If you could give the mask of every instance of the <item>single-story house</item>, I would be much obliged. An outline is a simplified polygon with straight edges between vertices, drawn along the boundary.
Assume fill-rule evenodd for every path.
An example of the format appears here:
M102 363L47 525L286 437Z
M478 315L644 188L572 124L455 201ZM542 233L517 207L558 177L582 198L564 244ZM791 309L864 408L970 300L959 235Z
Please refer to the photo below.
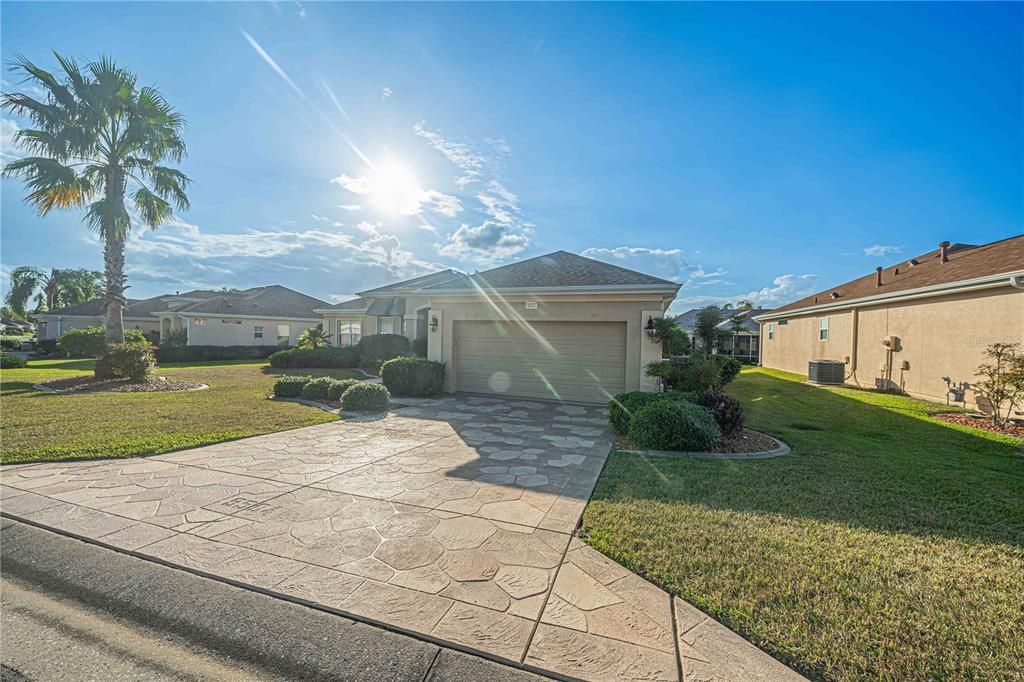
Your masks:
M327 305L324 301L278 285L271 285L239 291L219 291L197 290L130 301L123 314L125 328L138 328L145 333L159 334L161 342L173 333L183 334L186 345L293 345L304 330L321 322L322 318L315 310ZM57 338L69 329L105 325L104 299L95 299L82 304L39 314L39 339Z
M359 298L320 310L340 344L353 343L352 334L398 332L414 339L426 334L428 357L446 364L446 390L573 402L606 402L613 394L633 390L657 390L657 381L645 376L644 367L661 358L661 346L647 333L655 318L662 317L680 289L680 284L563 251L560 251L470 275L448 270L365 292Z
M5 332L13 334L20 334L33 333L35 330L34 325L28 322L11 319L3 316L0 320L0 326Z
M995 342L1024 342L1024 234L979 246L942 242L937 249L830 288L755 317L761 326L761 365L804 374L811 360L828 359L845 363L845 382L856 386L896 390L925 399L945 401L949 393L945 377L949 377L954 387L966 386L963 403L985 410L986 406L973 389L976 368L984 361L983 350Z
M724 319L717 327L724 332L717 351L734 356L744 362L758 365L760 349L760 326L754 318L770 311L771 309L762 308L747 310L727 310L723 312ZM673 319L679 327L688 333L695 348L700 348L702 342L694 336L697 316L702 309L694 308L677 316ZM739 328L735 329L730 318L741 313L744 318Z

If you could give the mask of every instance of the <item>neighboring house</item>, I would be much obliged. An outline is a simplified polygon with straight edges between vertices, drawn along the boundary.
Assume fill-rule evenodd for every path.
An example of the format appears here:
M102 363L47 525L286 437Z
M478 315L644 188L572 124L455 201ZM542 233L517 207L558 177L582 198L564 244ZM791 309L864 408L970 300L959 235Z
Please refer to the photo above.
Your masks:
M124 326L159 335L162 342L171 333L182 333L188 345L294 345L299 334L322 321L315 309L327 304L323 301L276 284L239 291L219 291L197 290L130 301L123 313ZM36 315L39 340L56 338L70 329L105 325L104 299L95 299L85 303Z
M723 332L717 352L733 355L745 363L758 364L760 349L760 326L753 318L771 311L768 309L752 309L747 311L736 309L729 309L722 312L724 319L717 327ZM694 308L674 317L676 324L688 334L694 347L698 349L702 347L702 341L695 336L696 319L702 308ZM741 330L735 331L730 318L738 314L746 315Z
M806 374L810 360L827 359L845 362L847 384L896 390L923 398L942 401L947 397L946 376L955 384L968 383L965 403L986 409L970 386L976 380L975 370L984 360L982 353L992 342L1024 342L1024 234L981 246L941 243L938 249L831 288L758 316L762 338L762 366Z
M617 393L634 390L657 390L657 381L644 376L645 365L661 358L661 346L648 335L648 322L663 315L679 290L680 284L561 251L470 275L444 271L362 293L360 298L321 310L337 338L338 325L359 324L361 334L392 330L412 338L427 335L429 358L446 364L446 390L576 402L606 402Z
M429 300L418 292L423 288L459 277L464 277L462 273L449 269L358 293L357 298L341 303L320 308L315 311L323 317L324 329L330 336L334 345L341 346L355 345L363 335L388 334L404 335L411 340L425 336L427 332L427 312L430 306Z
M34 327L31 323L22 321L15 320L4 317L0 319L0 326L6 331L13 334L24 334L34 332Z

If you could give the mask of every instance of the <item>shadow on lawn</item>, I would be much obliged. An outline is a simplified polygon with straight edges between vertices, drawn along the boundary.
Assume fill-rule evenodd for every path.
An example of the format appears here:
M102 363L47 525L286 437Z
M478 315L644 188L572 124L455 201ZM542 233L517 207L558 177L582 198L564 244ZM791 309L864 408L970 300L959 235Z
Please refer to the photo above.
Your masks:
M729 390L743 401L748 417L748 425L781 438L792 447L793 455L770 460L751 462L656 459L623 454L613 455L594 493L594 500L646 499L662 503L683 502L742 512L778 514L860 526L880 531L967 538L1024 546L1024 463L1020 446L983 434L958 430L930 419L914 403L867 393L862 401L856 394L822 389L757 372L747 374ZM865 401L872 399L886 402L885 408Z

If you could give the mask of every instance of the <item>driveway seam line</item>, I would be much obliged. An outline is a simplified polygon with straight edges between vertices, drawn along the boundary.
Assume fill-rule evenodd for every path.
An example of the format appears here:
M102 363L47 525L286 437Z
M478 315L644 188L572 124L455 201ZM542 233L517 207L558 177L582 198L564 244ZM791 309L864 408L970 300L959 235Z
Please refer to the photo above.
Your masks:
M427 682L431 676L441 652L440 646L435 652L433 656L429 665L425 671L423 677L421 678L421 682Z
M561 568L564 564L574 535L570 534L569 542L567 542L560 561L552 577L551 583L545 595L545 598L540 609L536 620L533 624L530 635L525 644L522 655L520 659L520 664L524 665L537 630L541 622L551 595L553 593Z

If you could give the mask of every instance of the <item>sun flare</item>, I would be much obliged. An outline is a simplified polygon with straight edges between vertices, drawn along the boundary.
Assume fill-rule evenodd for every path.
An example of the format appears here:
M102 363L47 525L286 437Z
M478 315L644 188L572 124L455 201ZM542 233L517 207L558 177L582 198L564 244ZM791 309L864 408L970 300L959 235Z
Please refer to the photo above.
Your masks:
M394 215L412 215L418 213L426 197L426 193L420 185L414 173L405 165L392 159L379 164L368 177L368 195L373 206L379 211Z

